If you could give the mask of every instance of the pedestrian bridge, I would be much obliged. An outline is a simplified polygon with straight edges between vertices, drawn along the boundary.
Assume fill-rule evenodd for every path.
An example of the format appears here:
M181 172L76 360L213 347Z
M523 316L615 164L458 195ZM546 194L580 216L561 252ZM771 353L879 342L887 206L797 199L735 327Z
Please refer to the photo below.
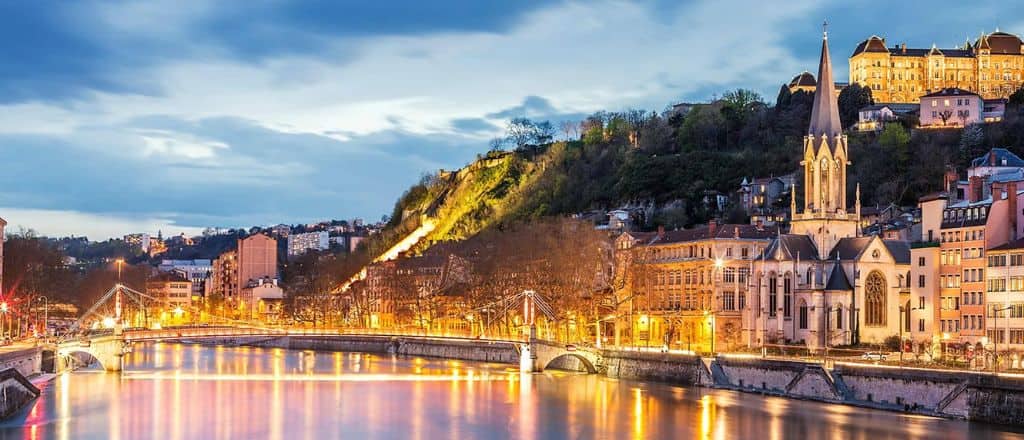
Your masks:
M562 358L569 357L577 359L585 370L592 374L601 372L604 368L602 355L600 350L592 347L561 343L536 339L531 339L528 345L523 348L520 367L522 372L541 372L548 368L554 361Z

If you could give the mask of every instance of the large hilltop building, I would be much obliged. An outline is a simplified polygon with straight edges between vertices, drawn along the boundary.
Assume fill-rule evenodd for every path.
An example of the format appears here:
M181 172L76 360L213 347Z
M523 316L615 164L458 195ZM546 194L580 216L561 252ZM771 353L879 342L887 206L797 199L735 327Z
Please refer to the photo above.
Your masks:
M1024 70L1024 43L1019 36L998 31L981 36L973 42L967 41L959 48L941 49L933 45L930 49L908 48L905 43L891 47L883 37L871 36L858 45L849 59L849 81L872 89L874 101L888 103L916 103L920 97L948 88L959 88L979 94L986 99L1007 98L1023 84L1022 77Z
M908 242L883 240L877 236L860 237L860 211L859 186L852 213L847 202L847 166L851 164L847 143L840 120L826 32L823 42L809 129L804 139L803 168L803 211L798 211L795 196L791 203L792 220L791 232L774 238L754 265L754 275L751 280L752 304L745 312L744 331L750 343L756 345L779 342L803 342L810 348L880 341L897 333L903 294L909 294L909 247Z

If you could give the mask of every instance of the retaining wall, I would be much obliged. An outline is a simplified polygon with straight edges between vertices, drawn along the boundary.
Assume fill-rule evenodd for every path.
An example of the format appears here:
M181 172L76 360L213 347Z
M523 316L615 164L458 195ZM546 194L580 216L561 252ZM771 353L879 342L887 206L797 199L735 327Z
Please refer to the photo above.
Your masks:
M607 377L640 380L649 380L684 385L703 385L711 383L710 373L700 357L666 353L660 353L629 351L603 350L603 357Z

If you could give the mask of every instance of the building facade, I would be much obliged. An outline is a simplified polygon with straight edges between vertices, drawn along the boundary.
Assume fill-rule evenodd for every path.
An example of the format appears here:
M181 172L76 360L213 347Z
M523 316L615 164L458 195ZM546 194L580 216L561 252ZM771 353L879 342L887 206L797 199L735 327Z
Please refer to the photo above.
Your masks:
M929 49L908 48L905 44L890 46L883 37L872 36L858 45L849 59L849 77L851 82L870 88L876 102L916 103L921 96L947 88L959 88L979 94L986 99L1007 98L1024 84L1024 53L1021 39L1015 35L999 31L978 37L974 42L966 42L963 46L950 49L940 49L934 46Z
M227 300L232 300L236 299L239 292L238 277L238 255L237 251L232 250L223 253L212 261L212 266L211 275L205 291L205 296L219 296Z
M277 240L263 234L254 234L237 241L238 268L236 285L236 295L241 294L240 289L253 281L267 278L278 279L277 252Z
M311 250L318 251L326 250L330 247L329 234L327 231L317 231L305 233L292 234L287 237L287 252L289 259L300 256Z
M162 273L146 281L146 291L147 295L162 300L162 312L180 314L187 313L192 304L192 284L190 280L173 273Z
M925 95L920 98L920 127L964 127L968 125L983 122L984 101L980 96L972 92L957 88L946 88Z

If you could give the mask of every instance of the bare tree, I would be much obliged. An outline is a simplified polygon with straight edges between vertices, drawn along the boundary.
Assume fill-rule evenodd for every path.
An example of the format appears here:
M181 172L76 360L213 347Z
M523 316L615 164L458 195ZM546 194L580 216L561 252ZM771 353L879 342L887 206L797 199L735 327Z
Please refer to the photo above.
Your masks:
M565 120L560 123L560 128L564 136L566 141L576 140L579 136L579 128L580 124L575 121Z
M951 110L944 110L937 113L938 117L942 120L944 126L947 125L948 121L951 119L953 114Z

